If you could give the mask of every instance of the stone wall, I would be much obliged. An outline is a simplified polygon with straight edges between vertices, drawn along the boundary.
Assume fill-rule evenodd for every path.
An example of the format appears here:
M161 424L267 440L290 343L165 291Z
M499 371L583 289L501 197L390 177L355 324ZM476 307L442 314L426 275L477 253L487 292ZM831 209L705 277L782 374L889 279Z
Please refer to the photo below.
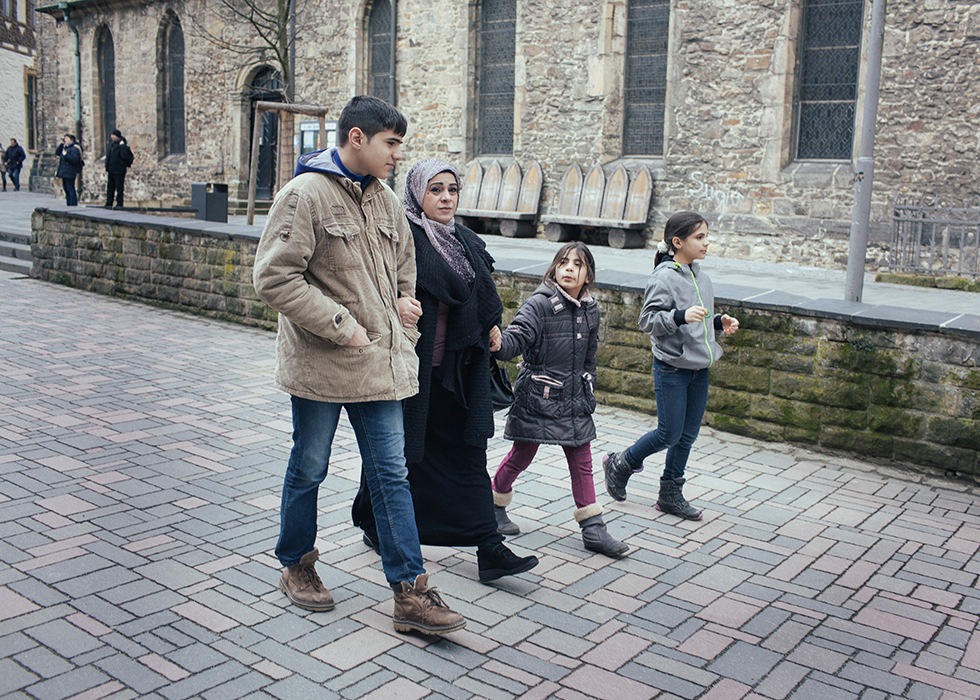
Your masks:
M806 309L718 299L717 306L739 317L742 331L723 342L728 351L713 370L706 423L720 429L773 441L796 443L884 462L897 462L980 480L980 318L957 328L921 327L873 316L842 319L838 315ZM226 226L109 212L37 210L33 219L34 277L91 291L149 302L274 329L276 315L256 298L250 277L257 239ZM597 396L603 402L655 414L649 340L636 326L643 289L598 285L595 293L603 306ZM506 307L506 322L537 285L539 279L504 271L497 274L497 285Z
M559 179L570 162L647 165L657 178L648 232L659 238L665 218L679 209L698 209L712 221L713 244L718 255L840 268L846 264L855 172L851 161L795 162L792 158L795 76L802 0L672 0L664 153L656 158L625 158L622 149L623 72L627 0L517 0L514 155L520 162L537 159L544 169L543 213L554 205ZM221 49L203 35L204 29L240 47L257 45L245 22L232 21L210 0L175 0L168 2L86 4L72 11L82 39L83 149L87 151L89 192L101 194L104 182L98 126L94 36L99 26L109 26L115 41L118 122L138 157L126 185L131 202L156 203L187 199L190 181L228 182L232 199L246 195L249 157L248 82L261 63L256 56ZM975 125L980 119L975 95L980 91L980 5L969 0L894 0L888 3L876 148L876 171L868 265L886 269L892 196L898 192L928 193L956 203L980 192L975 165L980 154ZM436 154L461 164L474 157L478 0L433 5L422 0L398 0L397 101L411 121L404 154L409 162ZM301 4L296 59L296 100L336 109L366 87L365 0L313 0ZM164 15L169 10L181 18L186 44L187 154L163 158L157 143L157 73L151 59ZM42 121L46 149L74 126L72 41L65 25L45 16L38 19L42 58ZM863 50L867 50L871 0L866 3ZM859 89L855 134L860 134L863 88Z
M211 230L203 232L204 222L131 214L118 216L81 213L73 215L38 209L32 216L32 253L34 260L33 277L103 294L150 302L233 321L275 328L277 315L257 299L250 282L257 237Z

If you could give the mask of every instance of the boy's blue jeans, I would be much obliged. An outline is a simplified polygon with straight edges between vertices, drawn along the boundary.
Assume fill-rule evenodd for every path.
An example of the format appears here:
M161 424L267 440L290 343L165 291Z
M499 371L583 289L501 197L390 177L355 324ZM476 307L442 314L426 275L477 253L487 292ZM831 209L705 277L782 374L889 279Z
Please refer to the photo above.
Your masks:
M317 505L318 487L327 475L332 443L338 425L341 409L345 408L356 435L365 476L369 485L372 506L376 520L383 567L387 581L393 586L403 581L412 583L424 570L404 454L404 429L401 401L382 401L341 404L315 401L292 396L293 445L287 466L282 494L280 520L281 528L275 554L284 567L298 564L302 556L314 549L317 530Z
M655 359L653 369L658 421L656 429L645 434L623 453L623 459L636 471L642 470L645 458L663 449L667 450L663 479L683 478L691 448L699 432L706 406L708 391L708 369L696 370L680 369Z

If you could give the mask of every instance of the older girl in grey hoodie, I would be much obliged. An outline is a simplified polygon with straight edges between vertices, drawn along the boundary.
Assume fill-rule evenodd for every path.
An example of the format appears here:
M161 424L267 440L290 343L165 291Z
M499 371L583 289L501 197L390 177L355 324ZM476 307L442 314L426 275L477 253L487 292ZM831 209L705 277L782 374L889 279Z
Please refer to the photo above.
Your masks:
M722 349L715 339L715 333L734 334L740 325L734 317L713 314L714 298L710 279L697 263L706 256L708 245L708 226L706 220L695 212L680 212L667 221L663 240L658 245L654 270L648 282L639 321L640 328L651 335L658 425L621 453L606 453L603 464L607 492L617 501L626 500L626 484L631 475L642 470L645 457L667 449L665 467L661 480L657 509L690 520L701 520L703 513L685 500L682 491L686 466L692 445L698 434L706 405L708 390L708 370L722 355Z

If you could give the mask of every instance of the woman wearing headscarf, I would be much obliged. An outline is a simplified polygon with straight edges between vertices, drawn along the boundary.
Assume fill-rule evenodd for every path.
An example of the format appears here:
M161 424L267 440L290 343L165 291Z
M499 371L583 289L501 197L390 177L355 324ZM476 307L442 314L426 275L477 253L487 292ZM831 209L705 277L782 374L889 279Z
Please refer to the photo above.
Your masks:
M404 401L406 460L421 543L436 546L476 546L480 582L486 583L504 576L526 572L539 563L535 556L519 557L503 544L503 538L497 531L491 485L487 469L487 442L495 430L490 395L489 352L499 348L502 305L492 278L493 260L480 237L455 221L460 185L459 174L451 164L430 158L414 165L407 175L404 205L414 238L417 270L416 295L423 311L417 326L422 335L415 349L419 357L419 394ZM377 537L366 484L363 479L352 510L354 523L364 530L364 543L376 549Z

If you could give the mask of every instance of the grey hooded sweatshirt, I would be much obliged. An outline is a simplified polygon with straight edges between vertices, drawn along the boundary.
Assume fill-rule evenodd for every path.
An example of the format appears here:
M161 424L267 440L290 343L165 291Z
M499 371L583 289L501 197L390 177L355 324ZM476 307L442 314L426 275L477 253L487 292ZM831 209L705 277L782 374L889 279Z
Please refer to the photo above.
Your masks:
M648 281L638 322L641 329L651 335L651 343L654 357L674 367L695 370L709 368L722 356L723 350L715 339L714 306L713 284L697 262L685 266L668 257L655 268ZM708 309L708 316L699 323L683 323L683 312L693 306L702 306Z

